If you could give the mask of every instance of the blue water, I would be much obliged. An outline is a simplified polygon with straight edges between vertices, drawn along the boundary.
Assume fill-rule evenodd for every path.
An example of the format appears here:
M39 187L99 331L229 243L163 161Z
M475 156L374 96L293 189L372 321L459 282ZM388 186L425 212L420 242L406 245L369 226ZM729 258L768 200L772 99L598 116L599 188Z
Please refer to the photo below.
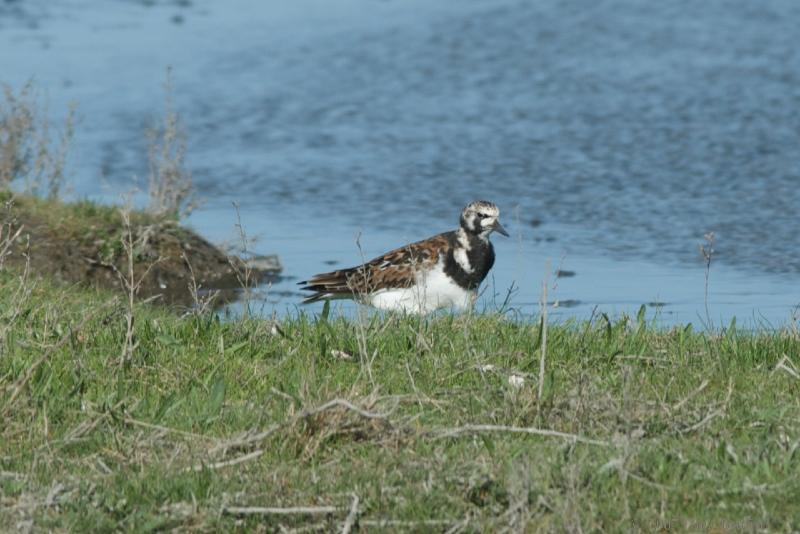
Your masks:
M800 200L800 3L790 0L643 3L635 0L540 2L469 0L398 0L174 2L63 0L57 3L33 0L0 4L0 80L16 86L33 77L57 120L71 100L78 101L81 117L71 170L72 194L110 201L146 181L145 126L162 112L164 71L173 66L176 104L189 134L189 161L203 205L188 221L216 242L235 237L232 201L240 202L247 233L259 236L258 252L280 254L288 279L269 288L261 310L292 313L299 299L293 282L319 271L358 263L357 233L366 256L454 227L461 206L482 197L498 202L513 238L495 238L498 259L481 306L498 306L513 283L510 306L531 314L537 308L546 266L575 272L548 291L555 316L587 318L594 313L634 313L644 303L666 323L747 321L784 324L800 302L800 224L795 209ZM717 235L705 306L705 264L697 248L705 232Z

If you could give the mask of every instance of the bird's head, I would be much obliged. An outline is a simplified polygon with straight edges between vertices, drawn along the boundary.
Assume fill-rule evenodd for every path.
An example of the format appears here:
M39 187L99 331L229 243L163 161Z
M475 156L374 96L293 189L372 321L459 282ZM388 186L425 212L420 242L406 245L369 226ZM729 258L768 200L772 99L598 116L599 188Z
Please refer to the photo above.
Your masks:
M463 210L460 219L460 225L466 232L485 239L495 230L506 237L510 236L499 222L499 210L494 203L486 201L476 201L467 205Z

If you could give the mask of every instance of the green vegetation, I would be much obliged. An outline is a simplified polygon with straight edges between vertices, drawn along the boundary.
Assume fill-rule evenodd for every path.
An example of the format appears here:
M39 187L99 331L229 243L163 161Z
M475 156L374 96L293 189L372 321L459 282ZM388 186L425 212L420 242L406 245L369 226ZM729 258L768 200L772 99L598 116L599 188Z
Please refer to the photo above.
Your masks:
M81 200L74 202L63 202L53 199L45 199L29 194L13 194L8 191L0 191L0 204L6 206L6 220L18 220L21 224L30 221L30 226L38 228L42 226L58 232L63 241L73 241L77 244L88 245L98 240L116 239L118 246L122 248L122 238L124 231L123 210L118 206L101 204L88 200ZM141 210L129 209L131 224L135 226L155 225L159 224L177 226L173 222Z
M65 244L80 250L83 255L101 262L114 263L124 256L124 245L128 229L125 217L129 217L129 224L134 234L149 233L148 241L156 240L166 234L174 235L172 245L175 250L166 249L157 251L166 257L181 256L180 240L190 239L190 232L180 226L173 220L155 215L147 211L111 205L103 205L86 199L73 202L65 202L55 199L45 199L27 194L16 194L0 191L0 203L6 207L2 216L3 222L10 223L14 226L23 226L25 233L30 235L30 245L35 248L41 246L51 246L63 249ZM147 246L137 247L137 261L149 260Z
M0 531L31 526L36 530L86 531L180 529L212 531L238 529L442 531L461 525L465 531L656 531L661 527L679 531L790 531L800 523L800 380L794 375L800 341L797 331L697 333L690 328L656 329L641 318L548 327L543 394L537 398L542 326L491 315L421 318L374 315L362 321L303 316L278 322L250 319L225 321L203 312L181 318L157 307L136 304L131 336L128 303L112 295L24 280L2 271L0 289Z
M0 255L6 264L34 275L45 275L64 281L88 286L127 291L132 279L138 286L135 292L138 298L157 298L158 302L187 306L195 304L196 297L191 288L199 286L209 290L221 290L216 301L223 302L234 296L232 289L240 287L238 271L242 269L242 260L230 256L189 229L181 226L173 219L147 211L99 204L86 200L68 203L55 199L44 199L27 194L16 194L0 191ZM265 276L259 271L257 277Z

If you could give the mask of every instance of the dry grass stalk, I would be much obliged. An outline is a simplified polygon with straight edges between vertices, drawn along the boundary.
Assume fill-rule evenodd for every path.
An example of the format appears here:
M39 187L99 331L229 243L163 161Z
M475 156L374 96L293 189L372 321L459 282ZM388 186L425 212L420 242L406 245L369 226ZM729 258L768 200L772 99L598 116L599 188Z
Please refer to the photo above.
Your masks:
M10 186L11 182L26 172L31 158L33 133L35 129L35 120L34 107L31 101L32 83L28 82L17 95L9 86L4 85L3 90L5 100L0 110L0 187L7 190Z
M190 277L189 281L187 285L194 304L194 308L188 314L204 315L212 309L214 301L219 294L219 291L213 291L204 296L200 294L201 287L198 283L193 267L186 253L182 251L181 256L189 269Z
M132 211L128 202L120 211L122 219L124 233L122 241L126 262L125 273L115 269L126 295L126 310L125 314L126 324L126 333L120 356L120 365L130 361L138 345L135 339L135 319L134 308L136 297L142 284L153 267L163 259L159 257L148 265L144 272L137 278L135 272L135 257L139 248L145 248L149 237L148 228L134 239L134 231L130 216Z
M259 432L248 431L236 437L218 444L209 451L212 455L222 450L223 457L229 451L244 448L250 445L262 442L282 427L280 424L276 424L263 431Z
M186 470L189 471L199 472L205 469L210 469L214 470L237 465L259 458L264 453L264 449L259 449L232 459L205 465L206 464L197 464Z
M359 271L363 279L363 284L360 284L355 280L348 280L348 284L355 295L359 284L363 288L356 299L358 318L356 322L357 330L357 334L356 338L359 352L359 359L361 372L365 371L373 388L375 387L375 383L372 371L372 365L377 355L377 350L373 353L371 359L368 352L367 329L368 312L364 303L368 301L368 296L371 286L370 270L365 268ZM362 264L366 264L366 258L361 243L361 235L360 232L356 235L356 245L360 255Z
M357 414L366 419L381 419L386 420L391 413L378 413L365 410L356 406L349 401L344 399L333 399L315 408L301 412L297 418L300 419L307 418L332 409L337 407L344 408Z
M238 202L232 202L236 216L236 222L235 226L238 232L239 242L238 250L235 251L235 255L228 255L228 261L244 294L244 316L248 317L252 314L251 307L251 303L253 295L252 289L255 284L253 277L253 270L250 264L247 260L250 253L248 246L249 240L241 220L240 207Z
M30 236L26 236L26 241L24 253L25 263L22 272L17 279L17 286L10 300L12 304L4 310L5 314L4 320L5 324L0 329L0 349L4 349L8 334L14 327L17 319L21 314L25 304L36 286L36 282L31 282L30 277L31 269L30 265L31 261L30 250ZM9 250L14 241L19 237L20 229L16 232L6 234L8 239L13 241L7 246ZM2 270L5 257L4 253L0 253L0 270ZM5 243L2 248L6 248Z
M548 321L547 314L548 302L547 297L548 289L550 265L548 260L545 265L545 277L542 283L542 292L540 304L541 316L541 335L542 339L539 366L539 374L537 394L537 420L541 421L541 405L544 387L547 340L547 325Z
M351 507L344 523L341 530L341 534L349 534L355 525L358 518L359 512L359 504L360 500L357 494L353 494L352 497Z
M0 271L4 268L6 258L13 253L12 249L24 229L22 225L17 226L12 214L11 213L11 208L14 201L10 201L5 204L6 217L0 226Z
M41 194L43 187L47 190L46 198L55 199L59 197L65 176L66 163L74 135L74 126L77 107L74 103L70 105L63 129L60 133L58 143L54 145L50 140L49 123L44 119L37 133L37 148L36 157L33 163L33 171L29 177L27 189L34 194Z
M24 178L27 192L38 194L46 188L48 198L58 198L65 176L66 162L73 140L76 109L74 104L70 105L63 129L56 140L51 139L50 125L45 112L43 118L37 109L38 105L32 82L27 82L17 94L8 86L3 86L4 102L0 102L0 189L8 190L13 181Z
M779 370L784 372L788 374L792 377L796 379L800 380L800 373L797 368L793 361L785 354L784 354L780 361L776 365L771 374L773 374Z
M679 434L687 434L703 428L716 418L720 418L725 416L727 412L733 392L733 379L729 378L727 391L725 400L716 407L712 409L699 421L685 428L679 430Z
M8 333L14 328L17 319L22 312L23 308L36 284L30 282L31 265L30 246L30 236L26 234L26 241L22 254L25 259L24 267L17 280L16 289L14 289L10 301L11 305L6 307L3 311L3 324L0 328L0 354L5 350ZM5 210L4 219L0 226L0 271L4 270L6 259L13 254L24 229L23 225L18 224L12 212L13 198L5 203ZM1 289L7 289L0 284Z
M363 519L359 521L359 525L367 527L375 527L383 529L387 529L393 527L406 529L423 532L427 530L424 526L430 528L435 527L442 527L452 525L455 523L461 524L457 520L439 519L417 520L419 521L407 520L379 519Z
M442 438L457 437L463 435L468 435L484 433L514 433L536 435L547 437L555 437L565 439L573 442L608 447L613 445L609 442L585 437L575 434L568 433L547 429L542 429L530 427L519 427L499 425L479 424L469 424L459 427L441 429L437 431L436 438Z
M675 411L679 410L682 407L688 402L704 390L709 384L708 379L704 379L700 385L688 395L680 401L673 406L668 412Z
M173 106L171 72L168 68L165 86L165 114L162 124L148 131L149 143L148 152L150 211L157 215L179 219L188 215L196 206L194 199L191 173L185 168L186 150L186 135L182 129L178 115Z
M216 441L216 438L192 432L189 432L161 425L150 423L132 418L129 416L124 416L123 421L127 424L168 433L172 433L186 437L195 440L200 439L210 441Z
M135 282L134 267L134 245L129 210L121 210L125 231L125 238L123 241L127 259L127 277L122 276L118 270L119 277L126 291L127 297L126 322L126 333L125 340L120 358L121 364L130 360L135 349L134 338L134 301L138 287Z
M291 516L302 515L328 515L348 511L348 513L342 525L340 532L343 534L350 534L358 521L360 498L353 493L350 508L334 506L306 506L284 507L260 507L250 506L246 507L232 506L223 506L222 513L225 514L242 516L263 515ZM326 524L322 524L318 526L323 529L331 526ZM317 525L312 525L312 530L317 530ZM371 520L370 525L379 523Z
M707 327L711 329L712 323L710 316L708 296L709 292L709 286L710 270L715 249L714 250L715 232L709 232L704 235L705 243L699 244L699 250L706 264L704 286L704 301L707 324Z
M10 249L22 233L23 227L21 226L14 230L10 224L3 224L0 228L0 270L4 269L5 259L12 253Z
M345 510L343 508L334 506L303 506L279 508L280 507L247 507L225 506L221 509L223 514L240 515L308 515L331 514Z

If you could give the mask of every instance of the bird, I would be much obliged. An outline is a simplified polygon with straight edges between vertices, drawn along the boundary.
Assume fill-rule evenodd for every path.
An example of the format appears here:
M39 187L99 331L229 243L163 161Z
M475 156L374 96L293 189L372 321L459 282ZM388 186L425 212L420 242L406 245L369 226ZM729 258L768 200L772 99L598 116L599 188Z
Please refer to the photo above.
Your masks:
M399 247L358 266L315 275L299 284L302 290L313 292L303 300L303 304L332 299L352 299L382 310L401 311L416 314L427 314L442 308L450 308L456 312L471 309L477 297L478 288L494 264L495 252L489 236L494 232L509 236L499 220L499 209L494 203L482 200L469 203L461 212L458 229Z

